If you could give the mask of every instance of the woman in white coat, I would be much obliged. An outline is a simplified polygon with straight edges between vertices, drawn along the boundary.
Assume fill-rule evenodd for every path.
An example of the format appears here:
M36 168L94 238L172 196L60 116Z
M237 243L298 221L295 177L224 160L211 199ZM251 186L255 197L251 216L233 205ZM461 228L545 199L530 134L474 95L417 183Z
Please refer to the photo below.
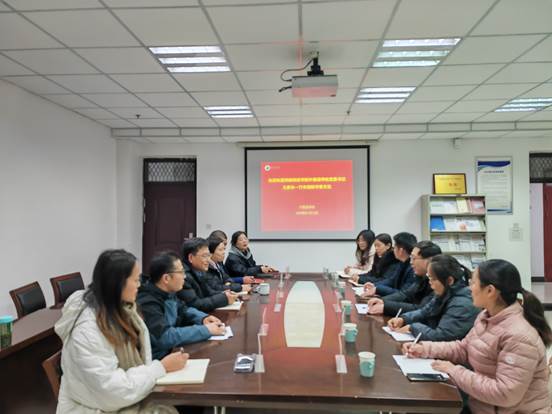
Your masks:
M136 311L135 301L140 281L140 271L135 256L123 250L107 250L100 255L94 269L92 282L86 291L77 291L67 300L60 320L55 324L55 330L63 342L61 365L63 371L56 414L79 414L116 412L128 414L159 413L176 413L175 407L147 404L142 401L152 391L157 379L169 372L182 369L185 365L189 355L179 352L170 354L160 361L151 359L151 349L147 327Z

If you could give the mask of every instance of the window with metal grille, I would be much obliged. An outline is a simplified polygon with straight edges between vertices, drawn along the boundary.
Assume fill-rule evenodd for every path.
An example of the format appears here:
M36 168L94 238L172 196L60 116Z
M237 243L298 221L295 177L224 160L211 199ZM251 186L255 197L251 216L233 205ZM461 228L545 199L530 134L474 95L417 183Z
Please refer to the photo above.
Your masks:
M144 162L144 182L157 182L174 183L195 182L196 178L196 159L146 159Z
M530 155L530 183L552 183L552 153L534 153Z

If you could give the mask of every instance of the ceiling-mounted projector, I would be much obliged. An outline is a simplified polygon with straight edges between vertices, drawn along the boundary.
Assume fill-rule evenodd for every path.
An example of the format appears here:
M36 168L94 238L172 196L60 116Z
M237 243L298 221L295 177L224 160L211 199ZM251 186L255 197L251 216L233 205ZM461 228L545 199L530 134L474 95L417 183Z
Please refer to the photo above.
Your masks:
M279 93L288 89L292 89L292 96L300 98L329 97L335 97L337 92L338 82L337 75L324 75L324 72L318 63L318 52L302 69L288 69L281 74L281 79L286 82L291 82L291 86L287 86L279 89ZM300 71L305 69L311 62L312 65L306 76L294 76L290 79L284 79L283 77L284 73L292 71Z

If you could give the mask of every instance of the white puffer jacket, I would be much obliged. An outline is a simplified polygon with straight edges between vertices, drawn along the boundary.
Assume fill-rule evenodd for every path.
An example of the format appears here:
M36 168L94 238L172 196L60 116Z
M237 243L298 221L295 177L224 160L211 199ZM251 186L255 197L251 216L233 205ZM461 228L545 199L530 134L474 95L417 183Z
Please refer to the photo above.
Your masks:
M55 326L55 331L63 341L61 365L63 371L56 414L93 414L114 412L151 413L170 413L175 412L173 407L139 408L123 409L141 401L152 391L158 378L166 374L163 365L157 360L151 361L151 347L149 341L144 343L146 359L145 364L125 370L121 369L113 347L107 340L97 326L95 312L83 302L84 291L77 291L69 297L62 311L62 316ZM142 327L146 333L145 338L150 337L144 323Z

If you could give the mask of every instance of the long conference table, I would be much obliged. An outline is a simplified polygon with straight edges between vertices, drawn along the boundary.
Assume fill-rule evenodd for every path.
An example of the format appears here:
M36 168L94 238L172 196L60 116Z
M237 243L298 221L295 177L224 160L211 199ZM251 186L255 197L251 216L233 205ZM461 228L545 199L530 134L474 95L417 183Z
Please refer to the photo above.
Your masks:
M342 343L342 350L346 357L347 374L337 374L335 355L340 353L339 335L343 316L334 307L337 301L334 284L318 273L296 273L281 286L278 279L268 280L271 286L269 296L255 294L246 300L239 311L214 312L233 330L234 337L224 341L209 341L185 346L193 359L204 358L210 359L204 384L193 385L173 385L157 386L147 399L162 403L176 405L217 406L263 409L307 410L339 412L393 411L415 413L459 413L462 405L460 394L455 386L449 383L413 383L408 381L394 361L391 355L400 354L400 345L381 329L387 318L358 314L354 306L355 298L351 285L347 284L344 296L353 302L352 314L345 320L358 324L359 333L355 344ZM266 335L260 337L265 368L265 373L233 373L233 366L237 353L258 353L258 334L262 324L267 324ZM359 351L370 351L376 354L375 374L373 378L360 377L358 355Z

